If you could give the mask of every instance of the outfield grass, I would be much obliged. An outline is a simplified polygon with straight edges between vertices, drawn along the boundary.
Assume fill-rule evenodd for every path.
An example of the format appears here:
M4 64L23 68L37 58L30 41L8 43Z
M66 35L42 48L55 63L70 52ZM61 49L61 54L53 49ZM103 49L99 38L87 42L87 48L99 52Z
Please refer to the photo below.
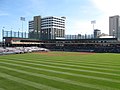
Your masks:
M10 55L0 56L0 90L120 90L120 55L118 54L109 54L105 53L105 54L100 53L96 54L91 54L72 52L51 52L47 53L32 53L24 54Z

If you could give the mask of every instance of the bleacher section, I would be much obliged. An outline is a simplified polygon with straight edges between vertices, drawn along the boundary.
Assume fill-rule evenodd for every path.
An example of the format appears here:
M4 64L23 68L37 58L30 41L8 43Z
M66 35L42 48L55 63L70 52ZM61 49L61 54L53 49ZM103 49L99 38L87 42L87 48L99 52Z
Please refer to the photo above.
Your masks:
M49 50L45 48L33 47L8 47L4 48L0 47L0 55L14 54L21 54L25 53L38 52L44 52L42 51L48 52Z

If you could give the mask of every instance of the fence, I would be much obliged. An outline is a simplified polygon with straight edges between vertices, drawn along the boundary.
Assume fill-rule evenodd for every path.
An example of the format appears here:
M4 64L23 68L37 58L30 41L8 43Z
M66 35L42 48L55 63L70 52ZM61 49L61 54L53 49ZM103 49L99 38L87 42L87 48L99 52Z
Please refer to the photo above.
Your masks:
M24 32L21 32L17 31L19 32L12 31L8 31L2 30L2 36L5 37L11 37L24 38L28 38L28 33Z

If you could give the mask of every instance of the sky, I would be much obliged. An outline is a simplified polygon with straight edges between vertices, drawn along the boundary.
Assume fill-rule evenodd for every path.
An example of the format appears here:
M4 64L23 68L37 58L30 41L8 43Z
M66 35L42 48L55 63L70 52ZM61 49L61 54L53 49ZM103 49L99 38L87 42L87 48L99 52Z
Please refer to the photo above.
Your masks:
M65 33L68 34L93 34L93 27L91 23L92 20L96 20L95 29L100 29L102 33L104 33L108 34L109 32L109 16L118 15L120 15L120 10L119 3L120 5L120 0L0 0L0 39L1 37L1 32L4 26L5 28L3 29L10 31L10 30L15 31L22 31L22 21L20 21L20 17L25 17L26 20L23 22L23 26L24 32L28 32L28 21L32 20L33 18L33 16L37 16L39 15L42 17L51 16L55 16L60 17L65 16L66 18L66 29Z

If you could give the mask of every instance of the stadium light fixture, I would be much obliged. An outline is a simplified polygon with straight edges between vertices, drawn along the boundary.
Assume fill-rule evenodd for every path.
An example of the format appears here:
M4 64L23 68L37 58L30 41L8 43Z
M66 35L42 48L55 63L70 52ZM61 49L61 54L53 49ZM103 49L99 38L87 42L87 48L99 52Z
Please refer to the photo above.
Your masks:
M96 24L96 20L92 20L94 21L91 21L91 23L93 26L93 32L94 30L94 25Z

